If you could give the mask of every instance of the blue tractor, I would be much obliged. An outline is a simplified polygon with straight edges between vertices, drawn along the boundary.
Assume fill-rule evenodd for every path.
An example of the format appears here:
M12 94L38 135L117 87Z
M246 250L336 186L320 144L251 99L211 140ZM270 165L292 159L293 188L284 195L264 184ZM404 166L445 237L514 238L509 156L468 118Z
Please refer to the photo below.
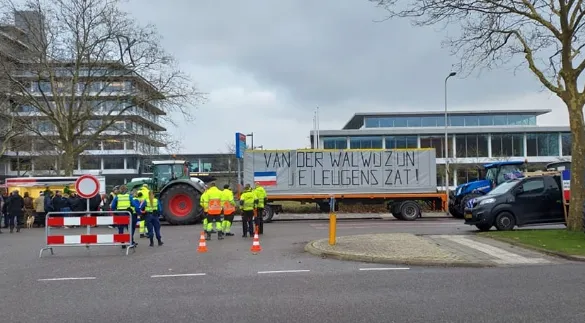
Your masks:
M494 162L483 165L481 180L466 183L457 186L455 190L450 192L449 201L449 211L452 216L456 218L463 218L465 207L470 200L477 197L485 195L498 185L505 181L523 176L523 172L521 166L526 162L522 161L504 161L500 162Z

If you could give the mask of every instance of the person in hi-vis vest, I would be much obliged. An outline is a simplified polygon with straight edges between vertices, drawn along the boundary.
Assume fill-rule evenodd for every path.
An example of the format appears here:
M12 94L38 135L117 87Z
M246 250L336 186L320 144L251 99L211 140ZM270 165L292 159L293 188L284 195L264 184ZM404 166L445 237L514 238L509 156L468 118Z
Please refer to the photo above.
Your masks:
M140 238L146 238L148 235L146 223L146 216L143 216L139 221L139 230ZM143 195L138 199L141 203L146 200L149 196L150 191L147 184L145 184L137 191Z
M131 213L131 222L130 226L131 230L132 244L136 246L137 244L134 240L135 229L137 222L137 210L139 213L140 207L140 202L136 199L130 194L128 194L126 186L122 185L120 188L120 193L116 195L112 201L111 209L117 211L127 211ZM127 226L125 225L118 225L118 233L123 234L124 230ZM125 246L121 247L125 249Z
M215 227L217 231L218 235L218 240L223 240L222 221L222 207L221 205L222 191L217 188L215 182L212 182L203 199L204 206L207 210L207 224L205 228L206 240L211 240L211 236L213 229L213 223L215 223Z
M158 242L158 246L162 246L163 244L161 235L160 230L161 226L159 217L162 210L161 206L158 200L154 197L154 193L150 190L149 195L146 199L146 205L145 209L146 213L146 225L148 229L148 237L150 241L149 247L153 247L154 245L153 240L155 235Z
M255 223L258 228L258 232L261 236L263 233L263 222L264 224L263 217L264 209L267 198L267 194L265 190L260 184L256 182L255 185L254 192L258 200L257 205L257 213L255 219Z
M233 193L230 189L229 185L225 185L222 191L222 195L221 202L223 209L223 216L224 218L222 224L223 231L226 236L235 236L231 232L231 228L234 218L234 214L236 210L236 206Z

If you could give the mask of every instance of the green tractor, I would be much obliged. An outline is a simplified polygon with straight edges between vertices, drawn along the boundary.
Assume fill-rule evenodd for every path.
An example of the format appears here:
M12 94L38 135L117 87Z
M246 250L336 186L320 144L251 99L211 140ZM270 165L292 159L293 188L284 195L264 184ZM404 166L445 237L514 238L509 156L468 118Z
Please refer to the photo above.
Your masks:
M149 178L140 178L134 179L126 184L128 191L142 187L146 183L159 199L162 204L162 216L169 224L178 225L192 224L202 219L203 212L199 203L201 194L205 191L205 184L201 179L194 177L190 177L190 166L188 162L177 160L168 160L164 161L152 161L152 176Z

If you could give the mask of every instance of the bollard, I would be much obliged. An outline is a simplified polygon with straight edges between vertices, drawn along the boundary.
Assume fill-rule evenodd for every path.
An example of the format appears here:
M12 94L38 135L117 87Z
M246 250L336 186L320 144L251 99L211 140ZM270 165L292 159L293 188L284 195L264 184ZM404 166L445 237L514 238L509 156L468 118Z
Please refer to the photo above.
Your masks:
M329 245L335 245L336 243L336 224L335 203L335 198L331 196L330 202L330 206L329 227Z

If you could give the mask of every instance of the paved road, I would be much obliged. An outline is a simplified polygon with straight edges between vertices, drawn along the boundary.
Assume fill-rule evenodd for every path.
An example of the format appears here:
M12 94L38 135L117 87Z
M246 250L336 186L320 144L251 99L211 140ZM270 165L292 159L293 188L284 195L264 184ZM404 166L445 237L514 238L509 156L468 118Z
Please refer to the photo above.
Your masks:
M142 242L135 253L126 258L120 249L113 247L87 250L83 248L57 249L55 255L38 259L38 250L43 239L41 230L30 230L17 234L0 236L0 298L2 322L273 322L295 320L301 322L453 322L457 321L492 322L499 320L518 322L584 322L583 297L585 266L571 263L490 269L414 268L375 265L318 258L304 253L303 248L307 241L327 236L323 221L274 223L266 225L266 233L261 240L263 251L256 256L248 252L252 241L238 236L221 241L213 240L208 245L210 251L204 255L196 253L199 227L164 227L165 246L148 248ZM340 223L340 234L361 234L371 232L427 232L435 234L471 233L471 228L463 226L457 221L443 219L408 223L387 220L347 221Z

